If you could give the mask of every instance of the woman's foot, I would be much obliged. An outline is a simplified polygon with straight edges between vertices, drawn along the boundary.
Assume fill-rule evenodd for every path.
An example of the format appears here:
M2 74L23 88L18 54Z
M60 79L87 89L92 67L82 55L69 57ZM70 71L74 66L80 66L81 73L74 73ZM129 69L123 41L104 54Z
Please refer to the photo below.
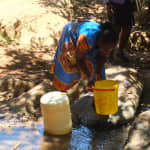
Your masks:
M116 50L113 56L113 62L112 60L113 63L111 64L118 64L125 63L129 63L130 61L128 54L127 54L119 49L116 49Z

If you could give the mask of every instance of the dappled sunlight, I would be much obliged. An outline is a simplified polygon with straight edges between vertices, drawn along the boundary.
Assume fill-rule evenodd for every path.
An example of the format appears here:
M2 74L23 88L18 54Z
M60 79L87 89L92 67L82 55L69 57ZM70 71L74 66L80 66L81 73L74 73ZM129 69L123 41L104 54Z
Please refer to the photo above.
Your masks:
M5 50L5 54L3 56L4 61L1 63L0 67L1 71L1 76L3 77L2 75L7 75L8 73L15 77L15 74L17 78L21 78L24 80L30 80L30 81L36 78L38 80L44 77L44 78L48 78L49 67L50 55L55 55L50 52L51 50L44 48L39 51L35 52L33 49L33 51L29 51L27 50L23 51L23 49L13 50L15 49L11 49L7 48L9 49L3 49ZM44 57L45 54L47 54L47 57ZM6 86L4 83L4 87ZM2 78L1 79L2 81Z
M9 64L7 64L7 68L11 70L18 69L20 69L20 71L30 71L28 72L41 69L42 71L42 68L46 68L48 65L47 66L48 62L47 63L44 61L42 61L42 58L40 61L40 57L36 57L34 53L34 52L25 53L21 53L18 51L19 52L15 51L6 51L6 55L9 55L7 56L12 57L12 62L11 60Z
M132 146L132 148L141 150L145 149L149 149L150 145L149 139L150 123L150 111L146 111L142 113L138 115L138 116L135 120L132 125L132 127L129 133L128 143L125 146L125 150L127 150L131 148Z
M40 4L46 7L52 7L52 12L56 13L57 11L57 14L69 20L76 19L78 17L87 17L93 19L91 20L100 21L104 21L104 19L106 16L106 14L104 6L102 1L98 1L96 0L92 1L82 0L73 0L75 1L69 0L63 0L59 1L53 0L55 1L44 0L40 0ZM59 11L58 9L59 7Z
M136 66L140 68L148 68L146 69L150 68L150 49L149 51L150 43L150 32L145 29L146 30L141 32L141 31L142 30L138 29L133 32L132 33L129 40L130 41L129 43L130 45L129 54L133 63L135 63Z

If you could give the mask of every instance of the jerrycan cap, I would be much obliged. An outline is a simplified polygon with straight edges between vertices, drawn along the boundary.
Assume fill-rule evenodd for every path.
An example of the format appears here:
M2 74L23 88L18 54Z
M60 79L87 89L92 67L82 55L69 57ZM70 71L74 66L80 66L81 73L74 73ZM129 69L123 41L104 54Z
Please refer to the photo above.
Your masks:
M55 91L51 92L45 94L41 97L40 102L43 104L55 104L65 102L63 101L67 100L68 97L67 96L65 92Z

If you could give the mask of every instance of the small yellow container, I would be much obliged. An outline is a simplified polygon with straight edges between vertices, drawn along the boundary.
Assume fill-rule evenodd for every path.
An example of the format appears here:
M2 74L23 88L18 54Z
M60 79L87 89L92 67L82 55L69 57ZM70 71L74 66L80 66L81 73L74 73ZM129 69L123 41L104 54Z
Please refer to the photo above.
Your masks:
M102 81L97 81L96 80L95 85L92 89L94 94L94 100L96 111L97 114L104 115L108 115L116 113L118 110L118 85L117 81L109 80L100 80Z

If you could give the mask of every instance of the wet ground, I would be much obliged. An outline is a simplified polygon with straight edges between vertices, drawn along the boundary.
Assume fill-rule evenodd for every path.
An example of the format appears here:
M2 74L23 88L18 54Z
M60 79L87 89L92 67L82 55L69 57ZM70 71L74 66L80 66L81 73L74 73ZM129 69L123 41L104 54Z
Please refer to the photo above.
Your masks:
M2 120L1 119L0 136L0 150L15 150L15 148L18 150L121 150L124 143L126 139L128 134L127 129L123 128L116 129L107 131L101 131L90 129L84 126L80 126L77 128L73 128L72 133L62 136L57 136L47 135L44 131L42 120L41 120L37 122L21 122L21 123L11 120L11 122L6 122Z
M0 116L0 150L122 150L123 145L125 144L130 126L130 124L118 128L106 130L90 129L86 127L81 125L75 128L73 128L71 133L63 136L55 136L46 134L44 131L43 121L41 117L37 122L29 121L22 117L24 116L17 117L10 114L6 116ZM143 105L143 103L142 103L138 111L139 113L148 110L150 110L150 106L148 105Z
M14 123L13 121L9 122L1 121L0 134L0 150L15 150L15 148L18 150L40 150L42 136L43 134L43 127L42 123L32 123L31 121L27 126L25 122L20 123L15 121Z
M90 129L86 127L81 125L76 128L73 128L71 133L63 136L55 136L46 134L44 131L43 121L41 117L37 122L29 121L25 120L27 119L21 118L17 118L14 116L9 115L10 118L5 118L4 116L0 116L0 150L122 150L123 145L126 141L128 135L128 131L130 127L130 124L118 128L106 130ZM139 112L142 112L146 110L150 110L150 106L141 104L142 107L140 107Z

